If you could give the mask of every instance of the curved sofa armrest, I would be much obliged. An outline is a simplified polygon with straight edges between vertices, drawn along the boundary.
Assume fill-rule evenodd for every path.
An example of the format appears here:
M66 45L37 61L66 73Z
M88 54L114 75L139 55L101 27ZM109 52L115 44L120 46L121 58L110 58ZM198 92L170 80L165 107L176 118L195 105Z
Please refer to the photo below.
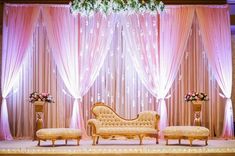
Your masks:
M92 128L92 135L95 134L97 134L98 129L101 127L101 122L99 120L95 119L89 119L88 122L88 126L89 124Z
M93 125L98 128L101 126L101 122L99 120L95 119L89 119L88 122L89 125Z

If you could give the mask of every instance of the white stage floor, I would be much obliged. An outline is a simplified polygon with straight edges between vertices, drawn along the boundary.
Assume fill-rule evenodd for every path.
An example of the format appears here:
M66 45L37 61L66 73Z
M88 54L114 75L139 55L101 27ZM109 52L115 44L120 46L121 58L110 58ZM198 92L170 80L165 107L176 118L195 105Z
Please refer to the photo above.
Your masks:
M181 145L179 145L177 140L169 140L169 145L165 145L165 140L160 140L159 144L155 144L155 139L146 139L143 141L143 145L139 145L139 140L127 140L123 139L117 140L105 140L101 139L98 145L93 146L91 139L87 140L81 140L78 147L75 140L69 140L67 145L65 145L65 142L60 140L55 142L55 147L51 147L51 141L41 142L41 147L37 146L37 141L27 140L0 141L0 155L62 155L108 155L112 154L121 155L179 155L213 155L235 155L235 140L208 140L208 146L206 146L204 141L195 140L192 147L189 146L189 140L182 140Z

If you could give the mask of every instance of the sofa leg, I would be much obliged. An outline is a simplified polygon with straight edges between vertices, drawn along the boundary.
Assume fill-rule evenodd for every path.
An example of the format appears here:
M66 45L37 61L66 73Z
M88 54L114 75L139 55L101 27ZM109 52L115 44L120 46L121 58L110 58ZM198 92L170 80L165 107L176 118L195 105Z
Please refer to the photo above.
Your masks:
M40 140L39 138L38 143L37 145L40 146Z
M208 145L208 140L206 138L205 143L205 145Z
M189 139L190 143L190 146L192 146L192 143L193 139Z
M52 140L52 145L54 148L55 144L55 140Z
M98 144L99 139L99 135L98 137L97 135L96 144Z
M93 140L93 144L91 145L96 145L96 136L92 136Z
M158 137L156 137L156 144L159 144Z
M139 134L140 144L141 145L142 145L142 141L144 136L140 135Z
M80 139L79 137L77 140L77 145L79 145Z
M67 146L67 139L65 139L65 143Z

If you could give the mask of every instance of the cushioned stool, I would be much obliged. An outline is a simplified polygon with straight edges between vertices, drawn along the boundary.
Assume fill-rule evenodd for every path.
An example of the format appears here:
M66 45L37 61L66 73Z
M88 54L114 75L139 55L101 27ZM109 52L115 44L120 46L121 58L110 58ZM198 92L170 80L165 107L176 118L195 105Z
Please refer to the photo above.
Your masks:
M57 140L65 140L66 145L67 144L67 140L70 139L76 139L77 141L77 145L79 145L79 142L81 138L81 130L79 129L63 128L50 128L46 129L41 129L36 132L36 134L38 141L38 146L40 146L40 140L45 140L43 141L50 140L52 141L53 148L54 146L54 142Z
M209 134L209 129L205 128L206 127L194 126L170 126L163 130L163 134L165 139L166 139L166 143L168 146L168 139L177 139L179 140L179 144L181 143L181 139L188 139L190 142L190 146L192 146L192 141L197 139L200 140L205 140L205 145L209 144L207 143Z

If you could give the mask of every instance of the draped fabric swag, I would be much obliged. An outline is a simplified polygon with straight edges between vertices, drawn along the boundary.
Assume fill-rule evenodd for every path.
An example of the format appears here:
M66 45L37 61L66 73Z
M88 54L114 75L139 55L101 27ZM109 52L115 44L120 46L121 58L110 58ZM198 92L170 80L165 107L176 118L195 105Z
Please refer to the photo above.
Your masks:
M229 27L224 25L226 32L217 33L224 39L213 41L221 45L217 48L228 54L226 58L221 55L215 56L221 58L220 62L213 61L213 50L207 41L212 37L203 35L206 24L201 18L208 15L193 6L170 6L166 12L160 15L138 14L126 16L120 15L112 15L105 17L99 13L91 17L72 16L69 11L68 6L58 5L34 5L41 8L41 17L34 19L32 23L38 21L37 26L28 38L27 43L31 42L25 62L21 69L22 60L18 65L19 77L16 83L9 88L10 94L7 99L8 103L8 111L5 103L1 109L1 125L4 123L8 124L8 115L2 112L8 112L11 131L14 137L30 137L32 132L32 106L27 99L29 94L34 91L49 92L54 96L56 102L48 105L44 120L46 127L67 127L82 128L84 137L89 130L85 131L87 120L92 117L90 109L93 104L100 101L105 102L115 109L117 113L126 118L134 118L140 111L149 110L158 110L161 117L161 129L168 125L191 125L193 121L192 106L184 101L184 95L190 91L202 91L208 94L210 100L203 105L202 116L202 124L210 129L211 136L219 137L223 129L223 137L231 138L234 134L229 132L234 128L230 124L233 120L233 113L228 114L229 109L232 109L230 83L224 85L226 74L232 74L231 67L225 68L223 64L231 60L231 46L227 42L230 38L228 33ZM221 18L227 15L227 6L213 6L217 9L222 11L215 14L214 22L226 23L228 19ZM216 82L217 81L228 102L219 96L220 90ZM2 80L11 81L7 77L2 75ZM218 71L222 66L227 72ZM4 7L9 8L14 7L9 4ZM212 6L201 8L206 10ZM5 134L10 134L9 128ZM27 47L23 48L26 54ZM211 38L218 38L216 35ZM1 136L1 139L8 139ZM226 107L223 106L226 101Z

